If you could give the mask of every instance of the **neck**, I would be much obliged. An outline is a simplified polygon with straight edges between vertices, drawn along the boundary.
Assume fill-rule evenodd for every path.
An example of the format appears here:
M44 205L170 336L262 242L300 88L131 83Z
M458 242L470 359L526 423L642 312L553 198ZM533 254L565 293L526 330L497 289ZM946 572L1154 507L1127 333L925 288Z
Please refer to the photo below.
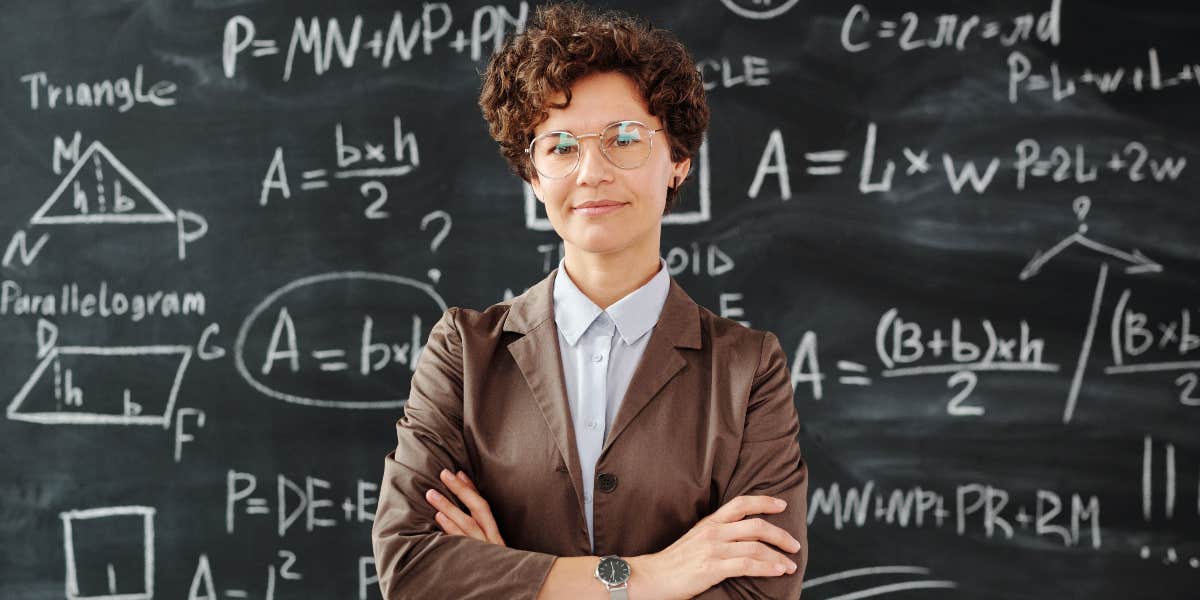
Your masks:
M568 243L565 247L564 266L571 280L581 292L602 309L606 309L614 303L644 285L657 274L660 268L660 260L657 251L629 251L601 254L585 252L576 248Z

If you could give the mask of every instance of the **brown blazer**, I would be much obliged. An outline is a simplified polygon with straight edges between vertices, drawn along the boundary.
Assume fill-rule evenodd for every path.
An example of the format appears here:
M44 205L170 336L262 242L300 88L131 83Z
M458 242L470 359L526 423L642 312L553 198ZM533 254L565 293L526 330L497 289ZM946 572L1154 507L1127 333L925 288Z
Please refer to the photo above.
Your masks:
M386 456L371 539L384 599L534 599L557 556L641 555L663 550L705 517L738 495L762 494L785 498L789 505L783 513L756 515L788 531L802 543L802 551L789 556L799 567L791 576L727 578L697 598L798 599L807 560L807 469L798 444L799 425L785 356L775 335L750 329L698 306L673 279L662 312L617 413L596 466L597 485L593 501L595 552L589 547L580 467L559 352L552 293L556 270L520 296L480 311L451 307L432 328L414 373L404 416L396 422L398 446ZM432 487L453 498L437 476L442 468L466 471L489 504L507 547L442 532L423 493Z

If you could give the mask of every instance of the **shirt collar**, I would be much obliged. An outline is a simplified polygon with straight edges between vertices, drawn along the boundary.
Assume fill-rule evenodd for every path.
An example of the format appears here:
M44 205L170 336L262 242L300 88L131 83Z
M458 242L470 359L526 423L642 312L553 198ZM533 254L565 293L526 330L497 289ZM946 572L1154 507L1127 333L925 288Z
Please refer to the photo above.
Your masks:
M557 277L555 277L553 295L555 319L559 331L570 345L574 346L601 313L606 313L613 321L618 333L627 345L633 344L653 328L659 318L670 287L669 272L665 261L660 257L660 269L648 282L611 305L605 310L601 309L578 289L565 270L565 259L560 260Z

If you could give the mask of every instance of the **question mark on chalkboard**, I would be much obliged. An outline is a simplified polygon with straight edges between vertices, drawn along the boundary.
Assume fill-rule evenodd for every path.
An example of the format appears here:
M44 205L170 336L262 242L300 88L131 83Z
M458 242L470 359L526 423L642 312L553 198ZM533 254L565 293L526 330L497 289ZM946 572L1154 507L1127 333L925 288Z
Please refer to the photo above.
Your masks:
M434 237L430 244L430 248L431 252L436 252L441 244L448 235L452 226L452 221L450 215L445 211L441 210L437 210L425 215L421 220L420 227L422 231L426 230L429 224L436 219L441 219L443 224L440 230ZM441 274L439 269L429 269L428 274L431 280L435 283L439 282Z
M1087 196L1079 196L1072 202L1072 208L1077 217L1081 222L1079 230L1082 233L1086 232L1087 228L1086 224L1082 223L1086 218L1091 206L1091 199Z

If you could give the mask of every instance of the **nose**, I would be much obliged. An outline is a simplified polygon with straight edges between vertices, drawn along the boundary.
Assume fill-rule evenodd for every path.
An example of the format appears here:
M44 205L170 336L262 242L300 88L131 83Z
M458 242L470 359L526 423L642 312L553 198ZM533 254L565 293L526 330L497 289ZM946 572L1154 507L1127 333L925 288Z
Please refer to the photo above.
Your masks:
M590 147L586 147L587 137L580 140L582 154L576 172L576 181L578 185L596 185L602 182L611 181L612 177L611 169L615 168L601 152L601 141L598 136L593 138L596 143Z

